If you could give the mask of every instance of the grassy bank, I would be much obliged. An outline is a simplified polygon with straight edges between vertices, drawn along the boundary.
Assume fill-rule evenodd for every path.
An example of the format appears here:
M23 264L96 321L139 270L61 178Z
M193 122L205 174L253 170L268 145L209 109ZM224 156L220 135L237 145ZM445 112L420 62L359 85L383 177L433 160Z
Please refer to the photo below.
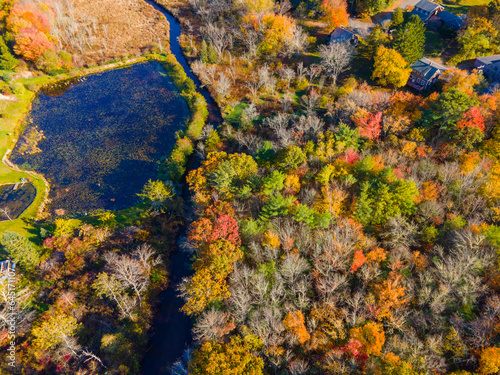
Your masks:
M185 131L178 133L178 138L171 154L163 164L160 169L160 179L169 180L179 183L186 170L186 165L189 158L194 151L194 142L200 137L209 114L206 101L202 95L196 91L196 87L194 83L186 74L183 68L178 62L173 54L159 56L158 60L162 65L188 104L191 111L191 116L186 125Z
M11 100L5 101L5 105L0 120L0 154L3 159L9 151L13 149L19 137L22 133L24 129L24 121L31 108L31 104L37 93L43 86L76 77L99 73L109 70L121 68L141 62L146 61L152 57L149 56L143 56L131 60L115 62L106 65L98 66L80 70L76 70L55 76L43 76L12 81L11 86L17 83L22 83L22 89L17 91ZM29 222L37 218L41 213L39 209L47 198L48 194L48 187L43 177L33 172L18 170L20 168L8 166L3 161L0 165L0 184L19 182L21 178L27 178L31 180L37 191L36 197L32 204L16 219L10 221L8 220L0 222L0 233L7 231L13 231L25 236L29 236Z

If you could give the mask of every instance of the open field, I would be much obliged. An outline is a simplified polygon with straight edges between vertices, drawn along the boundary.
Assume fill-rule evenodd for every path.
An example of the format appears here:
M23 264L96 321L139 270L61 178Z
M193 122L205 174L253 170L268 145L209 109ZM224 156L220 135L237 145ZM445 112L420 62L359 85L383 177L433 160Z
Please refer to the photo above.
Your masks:
M130 56L146 52L154 48L158 48L160 44L165 48L169 42L169 24L164 16L143 0L104 0L98 1L76 0L73 5L80 24L88 25L93 31L93 40L91 49L85 48L83 52L75 51L76 63L81 64L108 60L115 57Z
M446 10L451 13L458 14L456 15L466 14L471 7L476 6L486 6L489 2L489 0L462 0L464 1L456 2L446 1L442 4L444 5Z

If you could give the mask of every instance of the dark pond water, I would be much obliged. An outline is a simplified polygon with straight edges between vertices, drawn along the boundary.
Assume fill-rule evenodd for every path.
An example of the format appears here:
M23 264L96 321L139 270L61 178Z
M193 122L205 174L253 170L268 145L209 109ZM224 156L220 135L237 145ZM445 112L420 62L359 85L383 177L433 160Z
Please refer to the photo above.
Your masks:
M188 77L192 79L198 90L205 98L208 105L209 115L209 122L216 125L222 124L222 117L218 106L211 96L209 91L201 85L202 84L195 74L191 70L189 64L188 64L178 41L181 34L181 26L177 19L164 8L153 0L143 0L162 13L168 20L170 27L169 38L170 36L170 50L184 69Z
M36 195L36 189L30 182L25 183L0 185L0 221L8 220L17 218L33 201Z
M188 106L160 65L154 61L122 69L105 72L87 77L77 83L69 82L49 90L44 90L33 103L30 123L14 149L11 160L22 168L42 173L51 183L51 203L50 208L52 212L71 214L81 214L97 209L115 210L130 207L138 202L137 195L149 178L156 178L159 161L171 152L175 142L175 131L183 128L190 113Z

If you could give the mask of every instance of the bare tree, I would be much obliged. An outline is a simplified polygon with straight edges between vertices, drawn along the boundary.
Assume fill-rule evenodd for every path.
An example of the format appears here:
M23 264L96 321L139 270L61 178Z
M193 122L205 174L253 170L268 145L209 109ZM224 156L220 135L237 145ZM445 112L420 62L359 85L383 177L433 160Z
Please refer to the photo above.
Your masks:
M245 86L249 89L252 96L252 100L256 99L258 95L258 92L262 86L262 84L260 80L256 77L254 76L252 80L248 81Z
M287 89L289 89L291 81L295 78L295 74L294 70L288 67L284 66L279 70L280 78L286 81L287 85Z
M149 284L149 277L152 267L153 267L160 262L159 258L153 256L154 254L153 250L148 245L142 245L133 252L132 256L126 255L119 255L115 253L108 253L103 256L113 274L119 282L120 281L125 288L129 287L133 289L139 301L139 306L142 306L142 300L143 294L146 290Z
M298 57L300 52L304 51L307 48L308 44L308 35L301 26L296 26L293 31L292 37L286 41L289 49L296 54L297 58Z
M231 83L229 79L224 73L220 73L219 78L214 87L217 94L224 98L230 93L231 87Z
M226 49L232 46L233 42L233 38L231 34L227 29L223 27L219 27L213 23L207 23L209 24L201 29L206 38L211 41L216 52L219 60L221 60Z
M336 84L337 79L340 74L348 69L352 57L353 51L351 47L344 43L332 43L320 46L320 50L321 64L333 80L333 84Z
M10 212L10 208L8 207L2 207L1 209L0 207L0 212L4 214L11 222L12 220L12 219L9 214Z
M276 85L276 79L273 77L268 65L266 64L265 64L258 69L258 76L260 85L266 89L264 90L266 90L272 94L274 93Z

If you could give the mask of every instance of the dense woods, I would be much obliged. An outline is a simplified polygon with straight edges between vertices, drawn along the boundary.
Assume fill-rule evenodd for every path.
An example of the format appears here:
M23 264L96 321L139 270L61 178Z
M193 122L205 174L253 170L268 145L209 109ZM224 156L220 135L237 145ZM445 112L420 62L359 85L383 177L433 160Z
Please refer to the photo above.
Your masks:
M432 30L419 17L397 8L386 22L377 23L355 43L330 41L330 32L353 21L352 16L374 15L391 5L391 1L347 1L195 0L174 2L157 0L182 22L180 44L191 67L220 107L223 123L210 125L206 101L171 53L155 54L193 112L184 131L177 132L174 150L159 165L158 178L149 181L139 195L144 202L126 212L95 212L86 217L27 223L29 236L8 231L1 235L1 257L17 263L17 357L25 374L140 374L159 292L168 286L169 253L177 246L190 253L192 274L175 287L184 302L181 311L192 319L193 342L171 369L171 374L497 374L500 370L500 257L500 138L498 86L466 61L498 52L498 3L469 7L466 28L455 31L442 26ZM49 74L68 69L85 47L95 51L97 44L88 42L104 25L72 30L69 8L25 2L3 1L0 67L8 71L41 70ZM438 55L447 68L434 85L419 92L407 86L413 63L430 54L429 35L452 47L452 53ZM7 348L8 277L0 280L0 346ZM185 212L182 196L189 197L197 212L193 220ZM188 225L187 239L175 238L182 225ZM1 363L0 373L14 373L5 362ZM150 46L159 53L166 46Z

